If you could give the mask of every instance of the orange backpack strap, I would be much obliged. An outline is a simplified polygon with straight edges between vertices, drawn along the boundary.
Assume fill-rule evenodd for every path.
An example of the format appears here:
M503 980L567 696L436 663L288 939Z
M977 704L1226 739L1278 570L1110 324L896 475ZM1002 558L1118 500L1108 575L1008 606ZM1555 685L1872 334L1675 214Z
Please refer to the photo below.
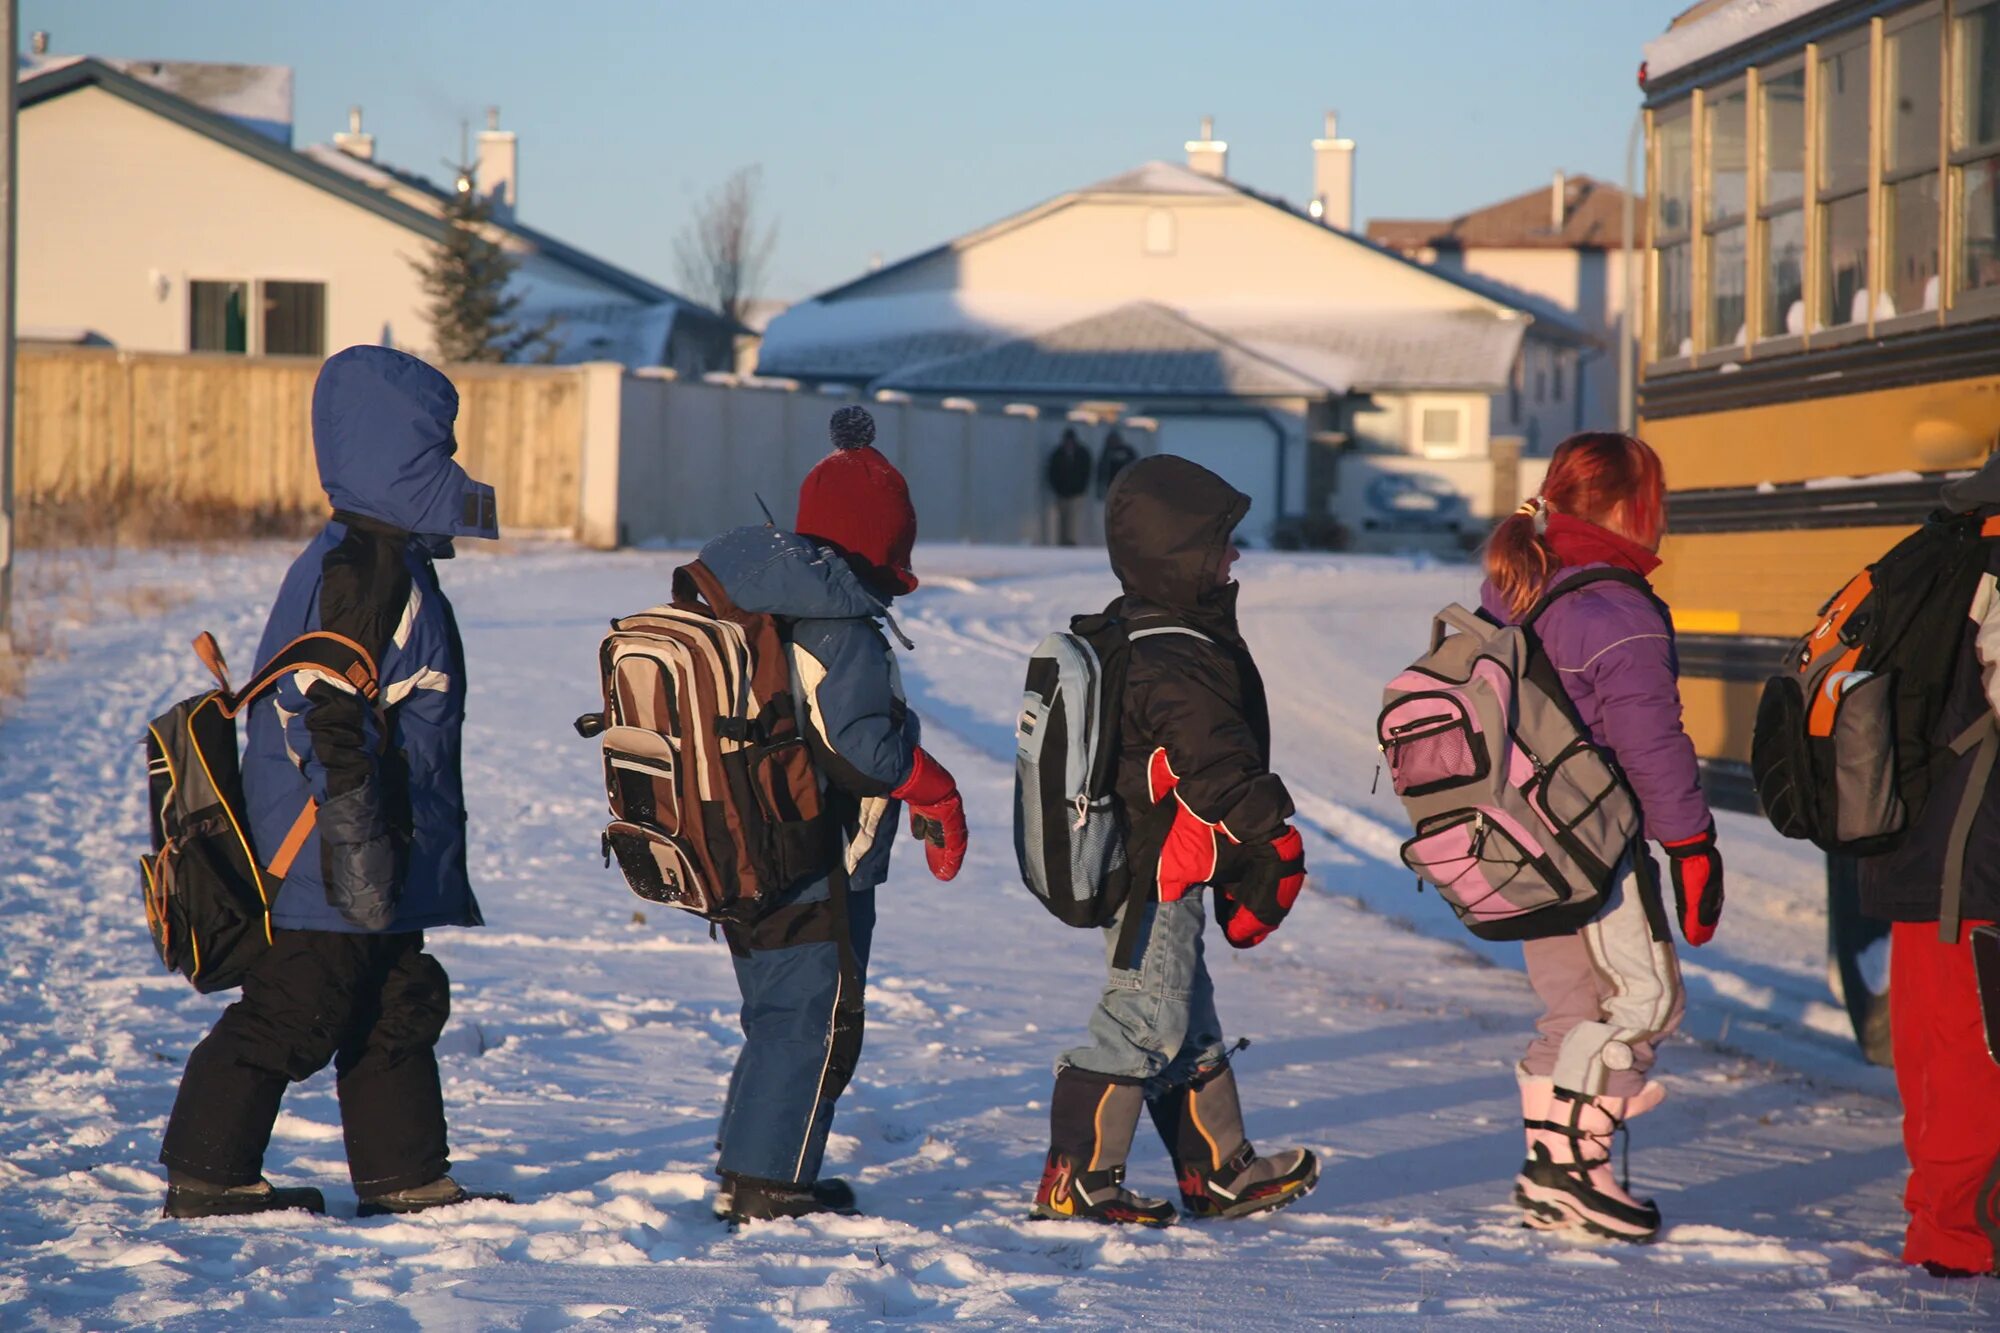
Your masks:
M193 648L198 658L216 679L220 688L225 694L230 692L226 661L212 633L204 630L193 640Z
M286 877L294 861L316 825L317 802L309 796L266 870L271 877L281 880Z
M684 610L706 609L718 619L737 620L743 615L741 609L735 604L711 569L699 560L675 569L672 584L674 606Z
M314 668L345 681L366 700L373 702L378 694L377 668L371 654L356 641L330 631L312 631L296 638L279 650L242 689L229 697L223 708L225 716L236 717L253 701L287 675L303 669Z

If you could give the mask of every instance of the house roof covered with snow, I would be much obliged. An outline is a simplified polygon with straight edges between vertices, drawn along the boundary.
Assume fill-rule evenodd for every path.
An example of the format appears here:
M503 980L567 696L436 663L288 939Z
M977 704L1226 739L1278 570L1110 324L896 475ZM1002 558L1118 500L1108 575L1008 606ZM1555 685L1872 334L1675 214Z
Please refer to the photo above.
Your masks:
M1039 333L999 341L973 351L905 364L875 380L873 387L937 393L1003 393L1119 397L1323 397L1381 388L1494 391L1504 385L1529 323L1474 311L1341 316L1325 312L1217 309L1214 325L1157 302L1139 301L1091 314Z
M1038 333L965 354L906 366L878 380L879 387L954 393L988 392L1213 397L1323 396L1347 391L1348 380L1300 370L1152 301L1137 301Z
M194 100L173 81L130 74L123 66L169 68L172 62L116 62L93 57L43 59L37 68L22 67L19 95L21 109L88 87L98 88L407 228L432 242L443 238L445 227L441 214L446 191L425 177L354 157L329 145L312 145L299 152L289 146L290 70L284 70L286 133L281 139L248 118L216 108L212 99ZM725 317L623 268L589 254L516 220L495 218L491 225L511 238L517 251L536 254L644 304L676 303L689 317L720 322ZM256 70L270 67L205 67Z
M1371 221L1366 231L1369 239L1407 253L1419 249L1527 248L1610 250L1623 245L1624 190L1584 174L1562 179L1563 217L1559 227L1555 222L1553 183L1486 207L1443 220L1388 219Z
M1853 0L1703 0L1678 14L1666 32L1643 47L1645 80L1649 93L1686 72L1731 54L1773 44L1789 49L1799 48L1822 33L1817 30L1832 25L1852 27L1872 9Z
M771 323L760 350L760 374L928 391L1217 396L1322 395L1364 388L1424 387L1492 390L1502 386L1529 326L1549 341L1578 344L1588 337L1567 311L1482 278L1435 269L1365 237L1326 225L1280 199L1175 164L1154 161L1051 199L800 302ZM1085 266L1102 232L1079 233L1056 214L1077 206L1109 207L1152 199L1171 213L1250 203L1243 225L1204 223L1208 285L1175 289L1140 274L1074 290L1046 268L1015 268L1006 278L968 281L973 251L1048 220L1050 244ZM1266 269L1252 288L1214 280L1219 252L1271 236L1315 274L1315 293L1301 296L1286 272ZM1270 227L1264 208L1287 220Z

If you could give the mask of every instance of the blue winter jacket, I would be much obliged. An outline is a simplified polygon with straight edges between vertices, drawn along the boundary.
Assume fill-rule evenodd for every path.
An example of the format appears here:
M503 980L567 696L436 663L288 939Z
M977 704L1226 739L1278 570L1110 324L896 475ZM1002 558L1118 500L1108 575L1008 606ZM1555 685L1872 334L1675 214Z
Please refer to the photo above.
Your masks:
M455 620L436 578L432 560L450 556L453 536L497 537L493 490L471 480L454 460L457 395L449 380L421 360L389 349L364 345L329 358L315 384L312 417L317 468L335 515L293 564L281 586L257 654L260 666L301 633L321 628L343 634L366 647L377 663L380 694L373 707L344 680L294 674L251 709L243 776L253 843L268 866L312 802L311 829L282 883L271 917L278 927L357 933L389 933L482 922L468 879L460 739L466 688L464 653Z
M859 799L858 814L844 830L852 891L872 891L885 878L899 822L899 804L888 796L910 777L920 736L918 717L907 708L894 655L878 623L888 612L840 555L810 539L768 527L746 527L718 536L699 555L741 609L783 617L791 623L793 690L818 768L828 781ZM823 877L792 890L786 901L804 902L825 898L829 886Z

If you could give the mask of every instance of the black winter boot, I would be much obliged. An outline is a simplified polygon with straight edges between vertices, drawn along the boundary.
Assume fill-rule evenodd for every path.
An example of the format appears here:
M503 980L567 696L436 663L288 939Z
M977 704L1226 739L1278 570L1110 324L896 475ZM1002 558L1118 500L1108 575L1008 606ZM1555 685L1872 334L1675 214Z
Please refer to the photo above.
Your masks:
M476 1200L513 1203L512 1195L502 1192L469 1192L448 1174L424 1185L362 1198L357 1209L357 1218L416 1213Z
M822 1213L850 1216L859 1214L855 1193L847 1182L838 1178L825 1178L806 1185L768 1181L724 1172L714 1210L717 1216L734 1225L752 1221L799 1217Z
M327 1211L320 1189L308 1187L278 1188L261 1179L251 1184L231 1187L216 1185L171 1169L168 1174L169 1183L162 1215L167 1218L184 1219L249 1215L273 1211L300 1210L322 1215Z
M1051 1105L1052 1143L1033 1208L1035 1217L1165 1227L1178 1218L1171 1203L1139 1195L1124 1187L1125 1166L1143 1097L1140 1085L1065 1066L1058 1074Z
M1226 1063L1198 1071L1191 1081L1149 1100L1148 1107L1159 1133L1175 1159L1184 1211L1196 1218L1237 1218L1285 1207L1308 1194L1316 1184L1320 1170L1314 1153L1302 1148L1283 1149L1267 1157L1258 1155L1245 1136L1233 1068Z

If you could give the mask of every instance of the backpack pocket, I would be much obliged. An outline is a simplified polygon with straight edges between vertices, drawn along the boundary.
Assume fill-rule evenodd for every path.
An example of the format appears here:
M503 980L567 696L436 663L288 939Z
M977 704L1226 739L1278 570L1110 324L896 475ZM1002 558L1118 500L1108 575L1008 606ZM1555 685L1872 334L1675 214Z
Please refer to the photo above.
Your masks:
M1570 894L1540 848L1525 831L1513 831L1491 811L1474 809L1450 812L1424 821L1400 850L1404 863L1422 879L1432 884L1468 928L1483 938L1522 938L1520 930L1510 928L1514 919L1568 902Z
M775 892L829 869L833 863L835 836L827 821L820 819L823 798L805 741L795 736L743 752L746 777L762 823L762 848L768 871L767 881Z
M1637 812L1631 796L1601 751L1587 740L1578 739L1556 755L1525 793L1531 807L1547 825L1558 844L1594 884L1608 882L1612 868L1637 835Z
M1832 734L1834 773L1833 810L1836 839L1844 845L1897 836L1905 829L1905 807L1897 786L1896 674L1853 672L1839 679Z
M607 794L612 812L621 820L657 826L669 834L679 834L682 822L677 785L678 760L672 743L665 735L631 726L614 726L605 731L602 742Z
M1450 691L1411 693L1385 709L1378 720L1378 736L1391 773L1393 787L1400 797L1420 796L1477 781L1488 773L1487 758L1464 698Z
M1770 677L1761 695L1753 730L1751 757L1753 778L1758 800L1769 822L1783 837L1821 842L1823 831L1806 722L1806 700L1799 676L1791 673Z
M603 834L606 851L615 858L631 890L636 896L705 916L715 915L722 905L714 898L712 887L704 881L695 860L680 841L658 829L621 820L612 822Z

